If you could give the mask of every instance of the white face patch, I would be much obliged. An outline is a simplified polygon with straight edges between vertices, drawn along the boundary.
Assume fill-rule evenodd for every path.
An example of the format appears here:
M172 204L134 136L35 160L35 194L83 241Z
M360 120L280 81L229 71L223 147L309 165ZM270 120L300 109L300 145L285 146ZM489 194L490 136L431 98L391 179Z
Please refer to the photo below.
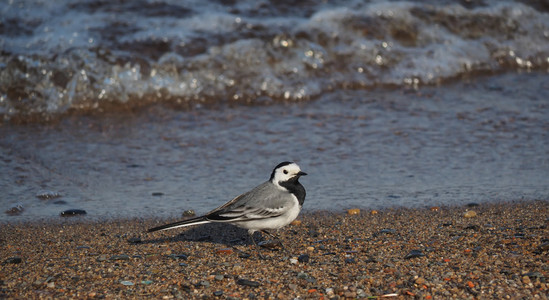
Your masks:
M274 173L274 177L272 181L274 184L280 187L280 182L288 181L288 180L297 175L301 170L299 166L295 163L292 163L275 169Z

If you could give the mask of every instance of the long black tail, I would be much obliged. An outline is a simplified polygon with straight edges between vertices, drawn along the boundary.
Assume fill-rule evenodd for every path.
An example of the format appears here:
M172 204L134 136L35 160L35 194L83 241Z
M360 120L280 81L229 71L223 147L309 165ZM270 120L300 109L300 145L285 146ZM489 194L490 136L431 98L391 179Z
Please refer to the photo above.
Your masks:
M200 216L202 217L196 217L191 219L185 220L163 225L149 229L148 228L148 232L152 232L157 231L171 229L181 227L190 226L200 224L210 223L210 221L204 216Z

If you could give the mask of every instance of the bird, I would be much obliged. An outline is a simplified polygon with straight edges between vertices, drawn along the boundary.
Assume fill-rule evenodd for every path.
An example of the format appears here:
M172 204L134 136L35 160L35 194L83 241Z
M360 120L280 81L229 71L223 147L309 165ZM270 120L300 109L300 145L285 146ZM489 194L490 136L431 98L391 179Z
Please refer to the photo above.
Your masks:
M152 232L208 223L229 223L248 230L249 235L253 243L259 248L253 237L254 232L259 231L274 237L268 230L278 229L287 225L297 218L305 201L306 193L305 189L299 181L300 177L306 175L295 162L285 161L278 164L273 170L268 180L249 191L238 196L224 204L201 216L148 229L148 232Z

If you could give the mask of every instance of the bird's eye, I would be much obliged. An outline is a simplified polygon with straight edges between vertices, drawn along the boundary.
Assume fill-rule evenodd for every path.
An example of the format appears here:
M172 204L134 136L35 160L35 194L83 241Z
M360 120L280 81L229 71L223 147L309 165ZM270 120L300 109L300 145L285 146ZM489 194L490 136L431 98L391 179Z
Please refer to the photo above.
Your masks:
M288 174L288 171L284 169L283 172L284 174Z

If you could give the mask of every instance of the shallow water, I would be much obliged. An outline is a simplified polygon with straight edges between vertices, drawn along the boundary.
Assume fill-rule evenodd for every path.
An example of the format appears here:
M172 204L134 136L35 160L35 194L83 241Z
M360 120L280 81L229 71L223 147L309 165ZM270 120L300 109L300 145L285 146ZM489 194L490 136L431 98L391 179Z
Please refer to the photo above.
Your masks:
M285 160L295 160L308 174L301 181L307 189L306 210L328 209L338 211L352 207L377 208L398 206L417 207L526 199L549 200L549 76L545 73L535 72L474 78L436 87L359 90L340 89L322 95L317 100L294 103L268 103L252 105L217 105L180 110L158 104L133 112L112 112L91 116L71 115L55 123L34 123L23 125L5 123L0 126L0 194L1 220L8 221L57 218L61 210L72 208L85 209L91 218L157 216L178 216L187 208L203 213L266 180L275 164ZM4 211L20 203L25 210L18 216L9 216ZM36 198L43 190L57 193L62 197L46 200Z

